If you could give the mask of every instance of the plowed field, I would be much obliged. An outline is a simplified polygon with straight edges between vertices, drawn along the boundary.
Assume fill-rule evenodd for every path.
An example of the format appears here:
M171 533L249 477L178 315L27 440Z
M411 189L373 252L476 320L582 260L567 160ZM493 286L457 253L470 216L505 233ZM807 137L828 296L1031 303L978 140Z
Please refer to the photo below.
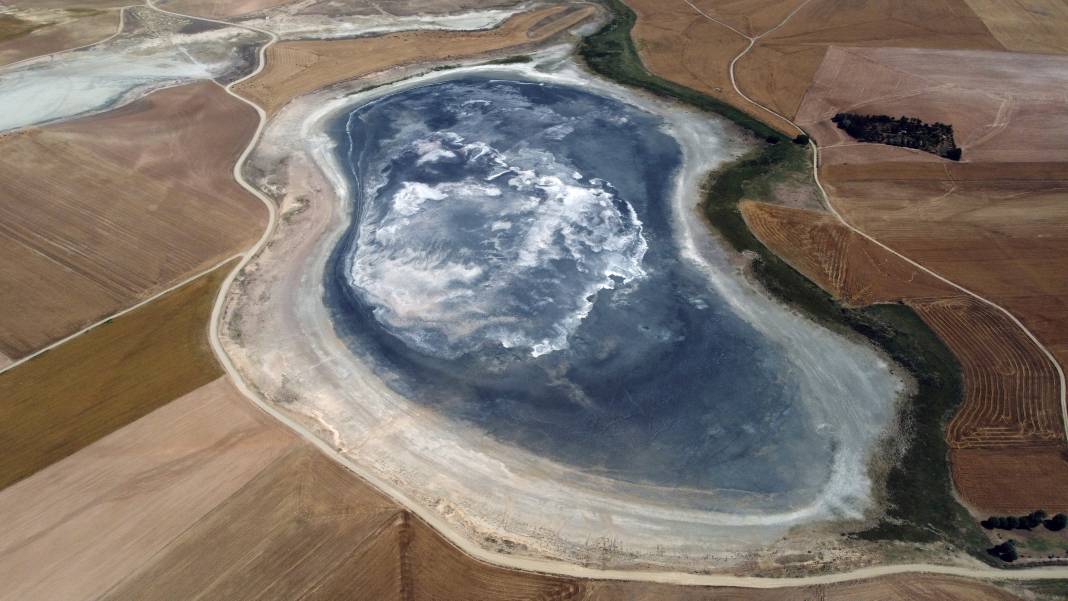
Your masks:
M230 170L257 125L255 112L211 82L165 89L110 113L0 137L0 281L0 352L16 359L103 317L212 266L252 244L262 230L266 214L260 202L236 184Z
M740 209L748 227L773 251L826 291L850 306L862 306L878 303L893 302L906 298L938 296L952 293L953 289L851 231L827 213L754 202L742 202Z

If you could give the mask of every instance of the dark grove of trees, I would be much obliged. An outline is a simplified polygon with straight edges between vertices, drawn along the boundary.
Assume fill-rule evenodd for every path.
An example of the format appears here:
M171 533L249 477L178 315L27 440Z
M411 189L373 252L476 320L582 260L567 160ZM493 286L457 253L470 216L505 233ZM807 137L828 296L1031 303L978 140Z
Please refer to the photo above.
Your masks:
M1014 562L1019 556L1015 546L1015 541L1009 540L986 550L988 553L1006 562Z
M938 122L931 124L925 123L919 119L903 116L897 119L886 115L865 115L850 113L838 113L832 119L839 129L843 129L853 138L863 142L878 143L921 150L955 161L961 160L961 149L955 145L952 126Z
M1049 531L1061 531L1068 525L1068 516L1060 512L1048 520L1046 511L1038 510L1024 516L1006 516L990 517L982 521L980 525L989 530L995 529L1010 530L1018 529L1029 530L1044 525Z

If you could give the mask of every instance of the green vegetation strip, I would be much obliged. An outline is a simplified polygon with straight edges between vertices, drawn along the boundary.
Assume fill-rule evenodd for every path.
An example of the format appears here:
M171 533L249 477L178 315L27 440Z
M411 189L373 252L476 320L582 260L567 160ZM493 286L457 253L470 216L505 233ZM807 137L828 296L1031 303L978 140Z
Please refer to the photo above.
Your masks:
M150 303L106 323L0 375L0 467L0 489L10 486L178 397L223 375L207 343L207 325L220 283L233 266L231 262Z
M636 15L618 0L604 0L614 18L599 32L585 39L579 52L591 69L608 78L678 100L725 117L769 142L713 173L707 183L704 210L712 225L735 250L755 253L752 269L756 278L773 295L829 327L842 332L858 333L877 345L913 375L918 387L901 412L902 429L910 434L902 458L887 474L887 518L852 536L869 540L950 541L981 558L986 539L968 513L953 497L943 430L962 398L961 369L953 354L911 309L903 305L885 305L856 309L845 308L763 245L747 227L737 207L742 199L770 199L772 184L788 176L810 172L811 164L806 147L788 142L787 137L737 109L685 87L664 80L646 72L629 35Z

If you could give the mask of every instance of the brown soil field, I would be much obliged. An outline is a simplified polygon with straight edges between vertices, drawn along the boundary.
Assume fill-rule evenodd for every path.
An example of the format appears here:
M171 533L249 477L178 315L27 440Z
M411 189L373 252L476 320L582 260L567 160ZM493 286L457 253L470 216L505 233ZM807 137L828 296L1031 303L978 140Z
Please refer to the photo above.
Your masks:
M644 65L651 73L694 89L732 105L791 135L795 133L794 128L787 123L747 102L733 90L729 76L729 62L749 44L746 39L724 26L707 19L681 0L625 0L637 15L637 21L632 31L632 36ZM699 4L702 10L744 31L761 26L776 18L780 20L790 10L788 2L763 3L756 0L745 0L741 2L710 2L706 0ZM759 9L752 21L748 21L741 15L750 8Z
M495 29L483 31L459 32L428 31L396 33L377 37L320 41L291 41L278 43L268 48L265 69L255 77L236 86L234 90L264 108L270 116L295 97L339 82L353 79L397 67L429 62L435 63L474 57L509 48L519 51L569 29L596 14L594 6L555 6L517 15Z
M182 14L218 19L227 19L285 4L292 0L168 0L156 3L163 9Z
M1068 279L1063 276L1068 268L1068 164L962 164L876 163L867 165L839 165L823 168L823 180L837 208L853 223L905 255L1007 308L1065 363L1068 346Z
M1068 478L1068 454L1063 447L1047 446L1034 447L950 449L950 460L954 481L959 491L979 515L1023 515L1040 508L1051 513L1068 511L1068 492L1064 489Z
M256 112L211 82L165 89L109 113L57 125L0 136L0 239L0 307L0 352L17 359L84 326L212 266L252 244L263 227L267 215L260 202L235 183L230 170L257 125Z
M965 403L947 426L947 440L953 448L991 448L1015 446L1065 445L1055 368L1030 339L1001 312L973 298L961 296L955 298L932 300L913 300L908 303L950 347L960 360L964 375Z
M0 590L1 600L48 599L96 599L139 569L172 540L228 498L280 456L297 445L297 438L249 403L222 377L173 401L65 459L0 492L0 514L5 515L5 527L0 533Z
M961 363L964 386L964 404L947 426L946 438L951 448L954 479L959 495L978 513L994 513L1007 505L1024 514L1039 507L1068 505L1068 471L1055 368L1033 343L1004 314L941 283L853 233L825 213L745 201L740 208L748 226L774 252L834 296L852 305L905 300L948 345ZM987 469L987 463L972 463L1004 451L1003 469ZM1000 490L1017 490L1013 497L1000 498ZM1029 467L1008 468L1012 461L1027 463ZM938 233L930 229L928 239L938 240ZM1040 475L1044 482L1036 486L1032 480Z
M967 3L983 21L998 40L1008 50L1020 52L1043 53L1068 53L1068 38L1065 34L1068 29L1068 5L1060 0L966 0Z
M15 9L11 14L0 16L0 66L27 59L89 44L106 38L116 32L119 22L119 10L104 5L99 8L79 8L75 6L62 9Z
M0 534L0 599L136 599L140 601L183 599L422 600L445 601L516 600L659 601L713 599L740 601L834 600L1005 601L1017 598L991 585L954 578L918 575L888 577L836 585L774 590L672 586L553 577L490 566L465 556L425 524L304 443L241 396L226 380L220 378L195 390L0 493L0 509L8 526Z
M226 265L148 304L70 341L0 375L0 446L6 450L0 457L0 489L5 488L90 444L172 400L218 377L221 373L208 346L206 327L218 288L231 265Z
M1005 52L900 48L855 48L830 47L797 114L797 121L823 146L821 157L826 164L911 160L945 162L928 153L886 146L857 143L829 120L837 112L915 116L927 122L941 122L953 125L955 142L963 149L963 161L984 162L1024 162L1061 161L1068 153L1068 144L1061 132L1068 128L1068 100L1062 92L1068 85L1068 56L1014 54Z
M742 90L759 102L789 117L794 116L829 46L846 46L1001 50L1002 46L963 0L870 0L862 3L849 0L811 0L782 27L761 39L751 52L741 59L736 66L736 78Z
M857 306L898 301L907 298L921 298L954 294L953 289L851 231L827 213L749 201L740 204L741 213L747 225L763 243L812 281L847 305Z

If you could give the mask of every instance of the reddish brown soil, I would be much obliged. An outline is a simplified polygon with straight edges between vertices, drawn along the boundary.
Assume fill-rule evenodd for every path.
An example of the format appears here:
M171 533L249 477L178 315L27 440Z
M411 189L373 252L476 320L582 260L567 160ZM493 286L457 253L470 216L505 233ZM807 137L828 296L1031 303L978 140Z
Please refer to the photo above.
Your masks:
M262 229L267 214L260 203L232 180L231 168L257 125L256 112L214 84L207 82L162 90L113 112L68 123L0 137L0 234L0 344L0 352L16 359L85 325L209 267L251 245Z
M468 58L506 49L519 51L567 30L592 17L597 9L587 6L554 6L516 15L495 29L483 31L459 32L427 31L405 32L381 36L341 40L284 42L271 46L267 52L266 68L255 77L236 86L236 91L273 114L295 97L343 81L350 80L397 67L421 63L430 63Z
M906 298L919 298L951 294L953 289L851 231L829 214L810 210L746 201L739 206L748 226L764 244L823 289L850 306L862 306L877 303L893 302Z
M953 448L991 448L1017 446L1063 445L1064 437L1058 393L1058 380L1054 367L1029 338L1001 312L973 298L961 297L935 300L915 300L908 302L932 329L945 341L958 357L964 372L965 402L947 427L947 440Z
M950 460L954 481L961 494L980 515L1023 515L1040 508L1050 513L1061 512L1068 513L1068 495L1065 491L1065 484L1068 480L1068 455L1063 447L1045 445L1036 447L988 448L970 448L950 449Z

